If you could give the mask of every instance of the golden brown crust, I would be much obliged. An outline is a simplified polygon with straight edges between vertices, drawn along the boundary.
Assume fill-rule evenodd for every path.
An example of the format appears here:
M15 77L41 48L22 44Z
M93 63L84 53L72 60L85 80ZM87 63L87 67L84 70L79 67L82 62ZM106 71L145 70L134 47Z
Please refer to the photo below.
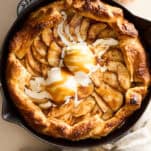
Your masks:
M21 30L15 35L10 45L10 52L7 65L6 76L8 88L13 101L29 125L34 129L39 132L50 136L68 139L71 140L79 140L89 138L99 138L107 135L116 128L129 116L135 111L140 108L143 99L147 91L147 89L150 83L150 77L146 61L146 57L144 49L141 44L138 37L138 33L133 24L124 19L122 10L119 8L113 7L106 4L99 0L66 0L64 1L58 1L42 8L37 11L32 13ZM98 96L103 94L105 100L110 100L112 101L105 104L100 103L101 99L98 99L95 103L94 98L98 97L94 93L91 98L84 93L92 92L92 85L88 92L85 90L80 96L88 97L88 100L81 103L81 108L77 112L83 111L77 117L71 116L71 113L76 113L72 103L63 105L62 108L56 108L51 110L48 115L43 112L38 105L33 102L32 99L25 94L24 89L31 78L32 73L26 70L27 66L22 64L19 60L24 58L31 47L34 39L41 34L44 29L51 28L60 21L61 17L59 10L70 10L90 19L107 24L114 30L119 41L119 47L122 53L118 58L114 57L113 60L109 57L105 57L109 67L110 62L118 64L116 70L111 69L108 73L112 78L119 81L120 85L118 89L115 83L111 83L107 86L108 79L100 79L108 75L99 74L99 81L96 73L92 80L94 79L94 84L97 88L101 82L104 83L101 87L95 89L98 94ZM123 78L119 74L120 71L124 71L124 79L126 78L135 84L134 86L130 86L130 84L122 85L122 80L120 84L119 78ZM106 87L120 97L118 101L113 98L105 98L106 93L105 89ZM41 71L42 67L31 66L31 68L33 75L42 74L46 75L48 64L45 64L45 73L36 73L37 69ZM52 39L48 39L47 34L43 33L42 36L43 41L48 46ZM45 56L40 56L36 59L40 63L42 59L46 59ZM58 41L57 46L57 52L60 53L60 48L61 46ZM101 116L106 113L110 113L111 117L103 117ZM59 115L60 110L64 116L62 121L58 117L63 116ZM71 121L75 118L76 123L67 122L72 117ZM113 100L118 102L116 108L114 108ZM125 102L120 102L123 96L125 98ZM57 58L51 66L56 65ZM54 54L53 58L54 58L60 54ZM125 64L121 61L123 56ZM89 23L84 27L89 28ZM113 75L118 74L118 79ZM115 74L110 74L112 70ZM80 88L82 93L84 88ZM92 108L88 108L90 104ZM58 115L54 114L58 111ZM102 104L104 109L102 111Z

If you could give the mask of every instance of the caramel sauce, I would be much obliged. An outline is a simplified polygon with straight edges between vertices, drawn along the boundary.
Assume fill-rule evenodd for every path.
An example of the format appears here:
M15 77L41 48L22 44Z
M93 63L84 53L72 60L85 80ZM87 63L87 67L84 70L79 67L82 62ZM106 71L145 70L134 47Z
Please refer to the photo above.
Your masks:
M89 71L89 69L84 65L89 64L95 65L96 63L96 61L94 57L92 56L93 57L86 56L88 55L82 54L81 55L80 50L74 51L74 50L71 52L66 54L65 58L64 59L65 65L66 63L67 67L68 65L70 70L75 72L82 71L88 73ZM73 66L73 70L72 68Z
M65 102L65 97L68 96L73 96L75 95L75 91L69 88L65 88L64 84L65 84L68 79L68 77L69 79L71 75L72 76L67 70L63 69L62 71L61 69L61 74L63 78L62 79L61 81L58 81L51 84L45 87L45 90L49 92L52 97L54 102L57 104L61 104Z

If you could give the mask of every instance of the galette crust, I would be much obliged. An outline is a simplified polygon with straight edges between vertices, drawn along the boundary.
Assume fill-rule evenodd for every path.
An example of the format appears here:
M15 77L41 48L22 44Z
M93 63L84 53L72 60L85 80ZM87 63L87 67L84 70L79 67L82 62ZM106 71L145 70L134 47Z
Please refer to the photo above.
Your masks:
M124 19L122 10L119 8L110 6L106 4L99 0L66 0L62 1L57 1L38 10L32 13L26 21L24 25L19 32L17 32L10 44L9 56L8 58L6 74L7 85L12 99L27 123L35 130L40 133L58 138L62 138L72 140L74 141L89 138L99 138L107 135L116 128L124 121L135 111L141 107L141 103L147 92L150 80L150 77L147 64L145 52L143 47L138 37L138 33L133 24ZM21 63L19 60L28 52L29 48L33 42L33 39L38 35L45 29L53 27L54 25L58 23L60 19L60 15L59 10L71 10L80 15L99 22L100 21L109 25L116 33L118 35L119 45L124 58L125 63L129 73L131 80L135 82L136 86L127 89L124 96L125 100L124 104L112 117L107 120L100 119L100 113L94 115L87 118L83 119L75 124L71 125L62 120L49 116L51 117L46 116L42 110L35 104L32 101L24 92L24 88L31 77L31 75ZM136 102L131 99L135 96L137 98ZM47 42L49 46L49 41L47 41ZM19 57L17 58L16 53ZM47 67L47 64L44 65Z

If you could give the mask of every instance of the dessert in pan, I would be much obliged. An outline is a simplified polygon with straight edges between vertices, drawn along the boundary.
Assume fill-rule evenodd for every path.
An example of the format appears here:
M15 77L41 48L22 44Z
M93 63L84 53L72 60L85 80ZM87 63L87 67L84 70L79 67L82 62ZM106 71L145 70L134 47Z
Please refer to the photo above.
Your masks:
M92 1L88 0L67 0L65 1L56 1L33 12L26 20L23 26L14 36L10 43L10 47L6 75L8 88L12 99L27 123L37 132L57 138L62 138L70 140L78 140L90 138L100 138L107 135L119 126L123 122L134 112L140 108L143 100L148 90L150 78L144 49L139 39L138 33L133 24L124 19L122 9L110 6L99 0Z

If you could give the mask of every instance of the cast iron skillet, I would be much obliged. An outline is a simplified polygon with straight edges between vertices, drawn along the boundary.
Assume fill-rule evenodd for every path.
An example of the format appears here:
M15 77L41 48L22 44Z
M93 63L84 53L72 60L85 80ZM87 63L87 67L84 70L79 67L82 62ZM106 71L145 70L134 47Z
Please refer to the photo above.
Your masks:
M6 83L5 74L7 55L8 57L8 50L9 42L13 35L21 28L24 21L29 14L29 13L33 11L41 6L43 6L55 0L37 0L30 4L18 17L12 26L7 35L2 48L0 64L1 73L0 74L2 86L2 92L3 100L2 115L3 119L9 122L15 123L24 128L30 132L36 137L41 139L41 140L45 141L51 145L54 145L60 148L67 147L82 148L86 148L94 146L96 147L100 145L113 142L117 140L129 132L128 130L133 126L143 113L145 110L148 104L151 97L151 88L149 88L149 91L142 104L141 108L138 110L131 116L117 129L111 133L107 136L103 138L95 140L91 139L84 140L76 142L72 142L67 140L61 139L57 139L39 134L37 133L27 125L23 118L19 114L17 109L14 105L9 95ZM148 21L135 16L132 14L127 10L116 3L110 0L106 0L104 1L114 6L116 6L120 7L124 10L125 18L126 18L133 23L134 23L139 32L141 40L146 50L147 51L149 64L151 70L151 22Z

